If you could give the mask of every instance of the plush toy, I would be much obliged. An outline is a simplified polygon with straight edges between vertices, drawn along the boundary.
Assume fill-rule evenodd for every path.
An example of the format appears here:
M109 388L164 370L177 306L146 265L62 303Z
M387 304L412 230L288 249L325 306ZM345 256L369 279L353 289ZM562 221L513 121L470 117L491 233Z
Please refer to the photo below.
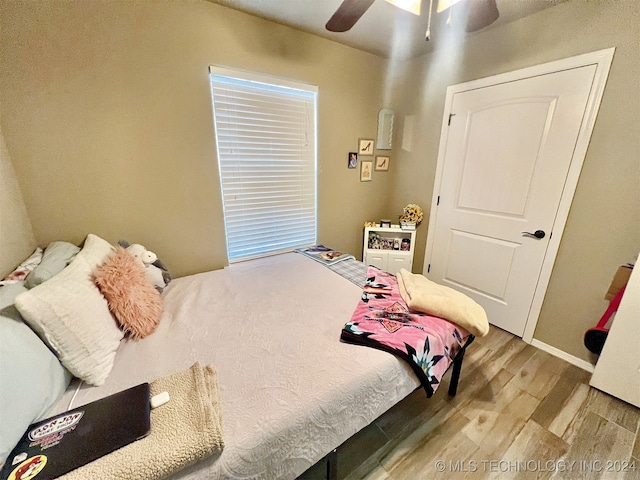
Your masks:
M166 267L161 260L158 259L156 254L148 250L143 246L139 244L131 244L125 240L121 240L117 243L124 248L130 254L135 258L139 260L141 264L145 267L145 272L147 280L161 293L166 286L171 281L171 277Z

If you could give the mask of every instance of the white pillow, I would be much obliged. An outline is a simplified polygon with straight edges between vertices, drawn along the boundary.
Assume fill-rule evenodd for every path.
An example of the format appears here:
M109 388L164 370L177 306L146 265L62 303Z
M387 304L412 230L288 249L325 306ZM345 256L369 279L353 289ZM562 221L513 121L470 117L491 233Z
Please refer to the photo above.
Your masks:
M72 374L90 384L98 386L104 383L112 368L116 352L123 333L110 313L107 302L94 283L92 274L96 267L101 264L114 249L109 243L93 234L89 234L82 249L65 269L46 282L16 297L15 305L25 320L33 329L57 354L61 362Z

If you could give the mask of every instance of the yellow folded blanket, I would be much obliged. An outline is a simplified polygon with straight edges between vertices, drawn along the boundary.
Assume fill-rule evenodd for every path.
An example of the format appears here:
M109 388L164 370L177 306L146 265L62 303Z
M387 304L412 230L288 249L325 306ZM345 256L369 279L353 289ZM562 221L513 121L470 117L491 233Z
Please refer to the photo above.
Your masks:
M219 454L225 446L222 437L221 420L216 371L210 366L202 367L197 363L187 370L150 382L151 396L166 391L170 394L170 402L151 411L151 431L149 435L124 447L64 475L59 479L74 480L99 479L103 480L154 479L163 479L195 462L214 454Z
M486 335L490 329L485 310L481 306L468 296L451 288L433 282L422 275L414 274L402 268L397 276L400 293L410 309L422 312L445 319L462 327L474 335L480 337Z

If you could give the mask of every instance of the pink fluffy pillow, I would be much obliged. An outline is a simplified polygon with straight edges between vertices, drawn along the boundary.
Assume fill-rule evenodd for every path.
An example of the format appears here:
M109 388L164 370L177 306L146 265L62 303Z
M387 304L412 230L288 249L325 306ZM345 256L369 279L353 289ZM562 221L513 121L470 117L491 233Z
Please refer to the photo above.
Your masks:
M111 312L120 324L122 330L131 337L135 339L144 338L155 331L159 323L163 309L162 297L146 278L144 268L139 262L122 247L117 247L116 252L94 271L94 281L107 301Z

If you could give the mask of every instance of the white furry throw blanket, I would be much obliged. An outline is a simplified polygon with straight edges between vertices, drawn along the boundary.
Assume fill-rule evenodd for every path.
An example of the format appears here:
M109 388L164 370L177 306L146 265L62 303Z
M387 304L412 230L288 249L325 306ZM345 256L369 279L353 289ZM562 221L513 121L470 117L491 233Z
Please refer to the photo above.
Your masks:
M170 402L151 411L151 431L149 435L93 462L70 472L60 478L66 480L84 480L89 479L114 480L143 479L147 480L163 479L195 462L214 454L220 454L224 446L222 437L221 418L216 371L210 366L202 367L197 363L187 370L150 382L151 396L166 391L170 394Z
M490 329L485 310L481 306L468 296L451 288L436 283L419 274L414 274L402 268L397 276L400 293L410 309L425 313L442 318L458 325L478 337L486 335Z

